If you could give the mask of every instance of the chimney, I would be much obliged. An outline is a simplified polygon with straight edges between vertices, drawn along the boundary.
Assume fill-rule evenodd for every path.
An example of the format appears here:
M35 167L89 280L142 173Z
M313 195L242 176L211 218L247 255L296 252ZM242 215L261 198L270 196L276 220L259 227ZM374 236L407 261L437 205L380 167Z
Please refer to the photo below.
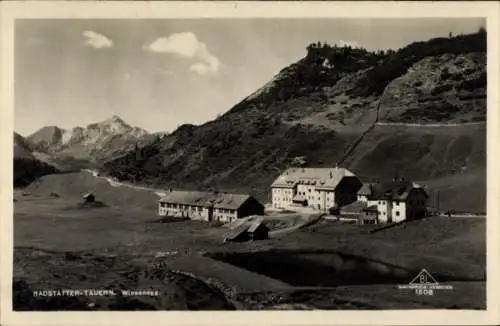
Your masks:
M333 175L331 170L330 173L330 179L333 178Z

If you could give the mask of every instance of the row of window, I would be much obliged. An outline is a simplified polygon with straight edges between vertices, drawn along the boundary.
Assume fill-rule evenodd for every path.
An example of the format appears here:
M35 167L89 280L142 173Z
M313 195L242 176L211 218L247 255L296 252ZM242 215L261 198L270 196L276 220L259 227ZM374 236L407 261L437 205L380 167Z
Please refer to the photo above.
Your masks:
M425 205L425 200L418 199L416 200L409 200L408 203L410 205ZM381 205L386 205L387 202L385 201L378 201L378 204ZM399 206L400 202L394 201L394 206Z
M396 216L400 216L400 212L398 211L396 211L395 214ZM385 216L386 214L386 212L384 211L380 213L382 214L381 215Z
M161 208L168 208L179 209L183 210L190 209L193 211L197 211L200 212L202 211L202 207L192 206L188 205L178 204L167 203L161 202L160 205Z
M161 208L167 208L185 210L189 210L193 211L202 212L203 208L199 206L194 206L178 204L174 204L161 202L160 205ZM221 213L225 213L227 214L236 212L234 211L236 210L225 209L216 209L214 210Z
M306 195L306 192L304 191L298 191L298 194L301 195ZM308 189L308 192L311 193L311 189Z
M236 210L224 209L217 209L214 211L221 213L229 214L233 214L235 211Z

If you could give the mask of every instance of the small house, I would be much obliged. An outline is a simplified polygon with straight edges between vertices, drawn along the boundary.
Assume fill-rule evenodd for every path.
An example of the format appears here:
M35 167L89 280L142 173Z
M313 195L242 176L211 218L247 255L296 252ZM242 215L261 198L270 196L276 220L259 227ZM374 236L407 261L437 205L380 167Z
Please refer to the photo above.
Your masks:
M249 238L253 240L261 240L268 239L269 237L269 229L263 222L263 220L258 220L253 222L250 226L247 231Z
M375 205L364 207L360 215L359 223L362 224L378 224L378 213L377 206Z
M263 218L253 219L255 220L244 221L238 224L229 231L225 239L225 241L241 242L251 240L263 240L269 238L269 229L263 222Z
M95 200L95 196L91 193L87 193L82 196L85 202L90 203L90 202L94 202Z

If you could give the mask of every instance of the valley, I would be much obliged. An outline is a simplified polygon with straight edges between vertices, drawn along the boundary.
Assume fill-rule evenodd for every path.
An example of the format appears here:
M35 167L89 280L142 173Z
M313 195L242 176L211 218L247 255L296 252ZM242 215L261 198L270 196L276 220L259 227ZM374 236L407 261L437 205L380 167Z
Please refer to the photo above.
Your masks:
M185 124L168 133L151 133L128 124L116 115L105 120L69 130L49 125L26 137L14 133L14 310L213 310L314 309L486 309L486 153L487 149L486 70L486 32L473 33L412 43L398 50L371 52L361 48L331 46L317 42L309 45L305 56L279 72L271 81L213 120L199 125ZM319 217L306 210L272 209L271 184L287 168L337 168L349 169L364 183L388 180L401 176L422 186L429 198L421 205L439 214L394 225L352 224L324 211ZM250 194L265 206L263 223L269 230L269 239L244 242L226 241L231 224L159 216L159 196L171 189ZM158 296L32 297L33 290L62 289L70 286L76 288L156 290ZM410 282L424 269L453 290L436 290L435 296L416 296L414 291L397 288ZM84 205L84 194L92 194L99 205Z

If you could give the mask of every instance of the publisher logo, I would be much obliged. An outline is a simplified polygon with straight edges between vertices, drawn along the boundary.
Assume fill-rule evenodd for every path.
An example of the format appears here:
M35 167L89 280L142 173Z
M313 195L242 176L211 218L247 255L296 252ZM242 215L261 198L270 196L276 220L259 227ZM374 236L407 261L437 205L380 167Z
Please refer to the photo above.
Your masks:
M406 285L398 285L398 289L408 289L413 290L416 295L434 296L437 290L452 290L454 286L441 284L425 269L423 269Z

